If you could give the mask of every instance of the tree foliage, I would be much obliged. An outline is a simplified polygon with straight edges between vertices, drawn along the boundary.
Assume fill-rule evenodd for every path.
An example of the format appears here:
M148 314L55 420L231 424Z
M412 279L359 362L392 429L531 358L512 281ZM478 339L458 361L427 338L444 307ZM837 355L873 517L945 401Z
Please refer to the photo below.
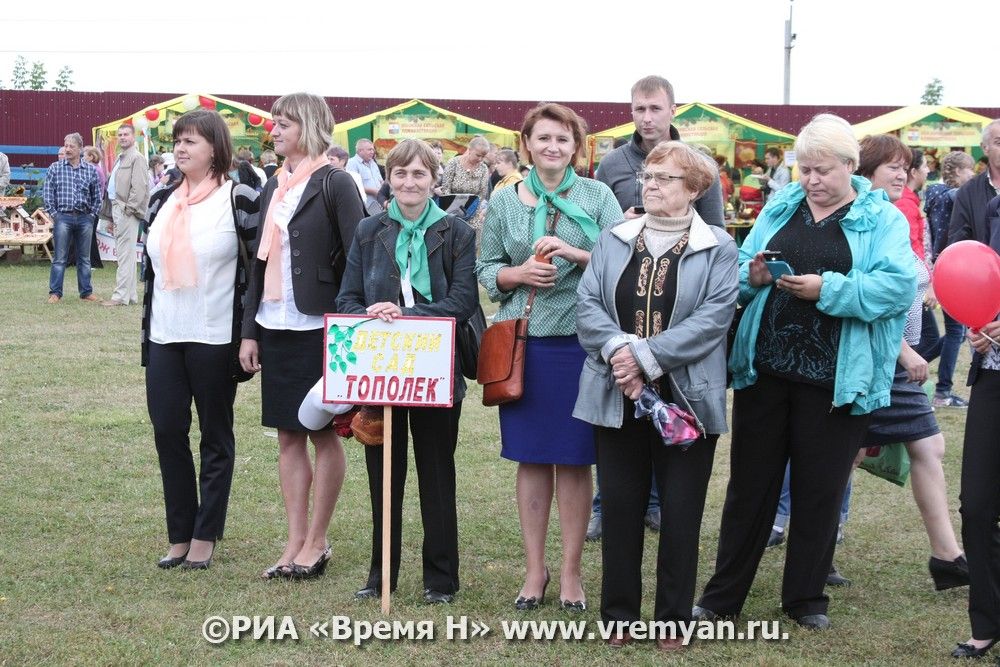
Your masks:
M67 65L61 68L58 73L54 84L53 89L57 91L69 91L73 83L73 69Z
M24 89L28 88L28 81L29 83L27 61L24 56L18 55L15 60L11 78L11 87L14 89Z
M943 85L940 79L935 77L934 79L925 86L924 92L921 98L921 103L925 105L940 105L943 97Z

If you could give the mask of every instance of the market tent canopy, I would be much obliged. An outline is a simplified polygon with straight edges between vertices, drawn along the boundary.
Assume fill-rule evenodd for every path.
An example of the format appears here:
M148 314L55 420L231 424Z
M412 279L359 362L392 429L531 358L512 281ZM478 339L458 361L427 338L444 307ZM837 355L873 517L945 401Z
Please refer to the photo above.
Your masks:
M900 139L907 145L914 146L944 148L959 147L974 149L974 155L981 141L982 128L993 119L953 106L915 105L898 109L852 126L856 137L861 140L864 136L899 132Z
M795 140L794 136L706 103L695 102L677 107L673 123L685 142L706 145L717 154L726 156L730 163L740 167L754 159L761 159L768 146L790 146ZM595 164L612 148L615 139L631 136L636 130L634 123L630 122L591 135L594 139L592 147L593 159Z
M131 124L136 129L138 149L147 155L172 151L173 143L172 128L177 118L186 112L200 107L218 111L226 121L233 139L234 148L249 147L258 157L265 143L269 143L269 131L274 126L270 113L245 104L205 94L192 93L145 107L130 115L93 128L93 144L104 151L107 171L113 166L117 145L116 130L124 123Z
M496 145L515 148L518 140L518 132L459 114L414 98L407 102L354 119L335 123L334 141L353 154L357 140L368 139L375 143L377 152L383 157L397 141L407 138L417 138L442 141L446 156L461 152L475 134L480 134Z

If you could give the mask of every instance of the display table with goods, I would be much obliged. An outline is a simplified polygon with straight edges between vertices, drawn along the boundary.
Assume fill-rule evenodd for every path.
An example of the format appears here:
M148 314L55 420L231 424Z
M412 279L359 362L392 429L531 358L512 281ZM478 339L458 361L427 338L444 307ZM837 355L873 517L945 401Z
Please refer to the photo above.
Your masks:
M51 247L53 222L43 209L39 209L30 215L23 207L27 200L23 197L0 197L0 249L6 250L13 247L30 248L35 258L39 258L39 247L43 252L50 262L53 256Z

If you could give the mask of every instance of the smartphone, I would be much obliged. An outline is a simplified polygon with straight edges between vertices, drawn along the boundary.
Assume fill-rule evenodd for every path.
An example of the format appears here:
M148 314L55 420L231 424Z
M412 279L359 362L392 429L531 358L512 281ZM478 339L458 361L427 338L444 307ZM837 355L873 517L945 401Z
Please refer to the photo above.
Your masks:
M774 261L778 261L783 259L781 251L768 250L764 250L762 253L765 262Z
M634 213L639 214L641 215L646 213L644 206L634 206L633 209Z
M766 261L765 263L770 273L773 280L776 281L784 275L795 275L795 273L791 266L785 261L779 259L772 261Z

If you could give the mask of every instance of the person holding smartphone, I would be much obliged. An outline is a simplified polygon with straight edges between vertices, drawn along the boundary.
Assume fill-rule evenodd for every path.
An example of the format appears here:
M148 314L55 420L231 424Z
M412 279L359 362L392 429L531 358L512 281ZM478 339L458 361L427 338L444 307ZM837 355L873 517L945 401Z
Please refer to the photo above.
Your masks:
M769 200L740 250L740 302L744 307L729 359L734 395L731 473L722 519L716 568L693 614L695 621L740 614L769 536L786 464L790 462L794 531L790 529L781 597L783 611L802 626L821 630L831 626L824 587L832 563L842 497L857 451L864 443L872 410L888 405L896 357L902 338L906 309L916 293L915 268L905 219L881 192L871 190L869 180L852 175L859 161L859 148L850 125L836 115L820 114L802 129L794 144L799 161L799 182L783 188ZM777 250L796 274L773 279L762 251Z

